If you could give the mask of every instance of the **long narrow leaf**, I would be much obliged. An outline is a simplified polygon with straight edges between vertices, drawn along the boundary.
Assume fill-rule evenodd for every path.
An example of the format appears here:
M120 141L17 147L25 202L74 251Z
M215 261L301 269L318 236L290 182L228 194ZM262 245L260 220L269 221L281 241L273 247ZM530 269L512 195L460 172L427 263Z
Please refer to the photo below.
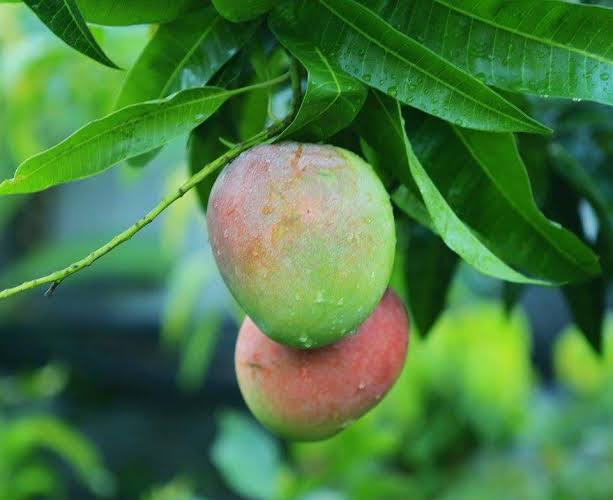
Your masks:
M404 168L409 170L417 186L429 213L434 231L442 238L449 247L475 268L485 274L509 281L528 283L538 281L525 276L511 268L491 251L471 229L461 220L448 203L418 159L413 150L405 131L404 120L401 112L400 103L380 93L377 93L378 112L374 107L372 112L380 114L381 120L386 119L398 123L394 128L402 131L397 147L404 150L405 160L396 168ZM399 208L403 209L403 204L398 204Z
M210 79L247 41L254 33L256 24L248 23L239 26L228 22L219 16L213 8L209 6L173 22L160 26L128 74L117 102L117 108L140 102L162 98L177 91L206 85Z
M308 73L307 85L303 101L295 119L283 133L281 137L292 137L296 139L311 141L319 141L324 140L346 127L353 121L366 99L367 87L357 80L335 66L317 45L311 44L292 29L291 21L283 17L284 11L280 10L273 13L270 19L270 26L277 38L305 67Z
M531 275L554 282L568 282L587 278L599 272L598 257L572 233L547 219L537 207L533 197L526 169L519 154L512 134L493 134L454 127L452 135L444 133L451 128L432 123L431 128L427 123L416 141L430 149L434 141L440 151L434 152L427 164L429 174L448 198L462 218L488 240L499 256ZM455 162L450 164L445 166L445 161Z
M112 68L118 68L104 53L95 40L78 8L77 4L75 0L24 0L24 2L41 20L47 27L67 44L87 56L103 64Z
M78 5L86 21L102 25L117 26L158 23L166 23L187 14L203 5L203 0L119 0L115 1L103 0L77 0Z
M613 105L613 9L554 0L461 0L366 0L366 5L375 9L397 29L419 41L444 58L465 69L487 83L512 91L539 95L591 100Z
M13 178L0 183L0 194L28 193L42 190L52 186L94 175L121 161L152 150L189 131L204 121L232 95L238 92L214 87L186 90L162 100L129 106L88 124L59 144L23 162L18 168Z
M295 29L317 46L337 65L345 71L365 83L405 103L454 123L471 128L492 131L519 131L547 133L548 129L529 117L477 79L443 59L416 41L398 31L370 10L353 0L297 0L283 3L279 8L286 11L283 17L293 20Z

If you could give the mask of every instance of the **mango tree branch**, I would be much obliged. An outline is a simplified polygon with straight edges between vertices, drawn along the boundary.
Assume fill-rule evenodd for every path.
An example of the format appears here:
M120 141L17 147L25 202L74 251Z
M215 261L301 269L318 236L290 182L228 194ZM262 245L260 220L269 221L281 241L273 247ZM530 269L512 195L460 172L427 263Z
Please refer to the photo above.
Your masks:
M183 196L214 171L226 165L244 151L256 145L273 140L293 119L299 100L299 84L296 66L293 61L290 73L294 94L290 111L286 117L253 137L237 145L195 174L174 192L165 197L153 209L137 222L102 246L84 258L63 269L33 280L25 282L15 287L6 289L0 292L0 299L4 299L45 284L52 284L45 295L51 295L61 282L70 276L93 264L97 260L125 242L150 223L172 204Z

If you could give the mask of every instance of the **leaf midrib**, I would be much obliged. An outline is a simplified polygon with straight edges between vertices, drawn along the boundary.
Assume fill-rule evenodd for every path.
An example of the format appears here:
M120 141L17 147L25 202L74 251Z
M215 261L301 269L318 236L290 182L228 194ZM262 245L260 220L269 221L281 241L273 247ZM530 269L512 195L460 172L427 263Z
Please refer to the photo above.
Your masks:
M353 28L359 33L366 37L370 42L375 44L385 51L390 53L418 71L423 73L452 91L461 95L475 104L496 114L501 114L511 120L522 125L523 127L528 126L535 130L541 129L528 121L524 121L472 98L471 96L452 86L429 72L406 59L396 52L383 45L376 39L356 26L336 11L323 0L317 0L323 5L334 15L342 21ZM494 95L498 95L462 69L448 63L456 70L464 74L468 79ZM426 47L411 40L422 49L429 52L434 56L441 59L438 55ZM389 28L398 36L410 38L386 23ZM360 8L377 18L377 16L368 9L356 3L356 8ZM502 102L507 103L503 100Z
M211 99L220 97L224 93L220 93L199 98L166 107L161 110L158 108L150 112L128 121L122 122L117 126L93 135L82 141L70 147L56 156L42 163L34 170L28 173L21 175L17 175L13 178L0 183L0 190L4 184L9 185L26 180L34 174L45 168L51 163L56 161L62 158L78 149L83 147L92 141L102 136L113 133L127 126L150 117L163 111L170 111L184 106L188 106L198 102L203 102ZM76 134L95 123L98 123L107 119L113 115L109 115L98 120L93 121L75 132L72 136L68 137L65 141L67 141ZM25 167L29 161L35 161L37 155L26 161L21 165ZM142 102L134 106L143 106ZM56 146L58 148L64 141ZM45 154L49 151L40 154Z
M433 2L471 18L489 25L495 28L547 45L566 50L570 52L574 52L583 56L591 58L605 64L613 64L613 59L609 60L598 55L572 46L567 46L559 43L552 39L542 39L523 31L516 30L507 26L496 23L494 20L490 20L473 13L466 11L443 0L433 0Z

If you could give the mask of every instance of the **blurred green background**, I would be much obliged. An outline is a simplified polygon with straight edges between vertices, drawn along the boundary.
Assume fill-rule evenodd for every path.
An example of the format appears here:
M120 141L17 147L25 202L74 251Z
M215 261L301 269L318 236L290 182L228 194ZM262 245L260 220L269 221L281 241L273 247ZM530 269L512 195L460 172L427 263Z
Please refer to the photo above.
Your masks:
M413 331L407 365L397 385L376 409L332 440L315 444L295 444L279 441L253 421L242 402L233 373L233 345L241 315L218 276L206 239L204 219L195 196L188 195L129 243L63 284L54 297L45 299L40 290L0 303L0 499L61 498L225 499L242 498L325 500L348 499L613 499L613 318L607 320L604 354L598 358L572 325L559 290L529 287L514 307L505 306L508 289L461 266L448 298L448 309L425 341ZM183 139L171 145L145 170L116 167L97 177L27 197L0 197L0 288L63 266L88 253L139 217L186 176ZM110 111L124 75L81 57L56 39L23 6L2 5L0 11L0 178L9 177L20 161L61 140L81 125ZM604 165L613 151L610 123L585 126L590 116L603 117L602 107L584 103L534 102L544 121L559 124L573 153L585 162ZM149 27L93 29L104 50L123 67L128 67L147 41ZM392 285L403 294L401 258Z

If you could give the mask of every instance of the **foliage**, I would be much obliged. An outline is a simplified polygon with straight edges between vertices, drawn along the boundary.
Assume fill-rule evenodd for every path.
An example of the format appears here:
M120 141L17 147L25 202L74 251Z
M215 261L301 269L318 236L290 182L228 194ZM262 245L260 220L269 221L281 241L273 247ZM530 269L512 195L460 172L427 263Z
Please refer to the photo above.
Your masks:
M130 62L120 93L117 84L109 95L119 95L115 111L89 123L60 143L20 163L13 177L0 183L0 194L30 193L96 174L125 160L141 168L170 140L194 130L189 146L191 171L203 185L200 194L206 199L216 168L201 169L223 153L234 156L234 145L287 114L286 122L255 141L286 140L327 141L364 154L378 171L398 208L399 229L406 233L407 279L442 283L435 287L409 286L407 299L420 330L427 333L440 313L455 266L455 253L482 273L512 282L563 286L577 323L593 346L600 349L603 313L611 277L612 234L611 179L605 168L611 156L606 106L613 104L613 62L610 57L613 10L606 7L550 0L536 5L532 2L413 0L343 0L238 2L217 0L209 4L157 1L150 5L134 0L112 9L90 0L26 3L47 27L74 49L113 68L114 50L87 21L111 25L161 22L136 61ZM299 62L304 91L295 108L289 107L286 73L291 58ZM46 282L58 284L74 272L68 269L3 293L12 294ZM448 264L412 270L411 266L434 250ZM579 136L592 138L590 156L576 149ZM145 224L135 226L130 236L159 214L157 210L147 215ZM28 146L15 156L21 159L34 151ZM109 251L127 239L120 237L110 243ZM594 102L588 106L574 104L581 100ZM597 228L595 235L585 231L588 226ZM573 99L566 103L551 98Z
M59 198L59 185L115 167L127 187L135 179L157 193L155 178L161 176L168 192L176 193L191 175L201 175L197 193L203 207L218 170L203 168L271 125L284 125L256 141L295 140L336 144L362 155L376 168L395 204L399 240L393 282L409 305L415 329L431 338L413 340L410 366L387 400L344 434L319 445L290 446L287 453L254 423L235 413L223 413L212 459L233 490L247 497L310 498L423 498L503 498L511 492L523 498L610 498L612 461L611 332L604 319L613 266L613 132L610 107L613 100L613 10L609 1L337 0L262 1L202 0L83 0L44 2L0 1L0 179L0 224L20 224L20 206L37 215L39 200ZM220 288L210 253L186 245L188 227L203 220L194 192L168 209L159 240L138 239L73 278L76 284L166 278L166 306L161 313L163 346L181 354L178 381L183 388L197 390L209 365L229 298ZM94 493L110 493L107 473L88 441L63 422L23 403L58 393L65 376L53 366L29 378L0 377L0 497L28 498L33 489L61 497L63 484L53 457L59 458ZM441 316L462 261L487 275L505 280L505 299L510 310L528 283L560 286L578 327L566 330L555 348L555 370L562 389L552 394L536 387L528 358L529 344L522 315L514 312L508 322L497 305ZM87 238L58 241L38 233L27 253L17 245L15 259L0 274L2 288L76 261L109 236L102 230ZM150 491L148 498L197 498L198 482L181 477ZM0 316L28 315L27 303L0 301ZM297 63L301 86L295 110L287 75ZM177 160L174 138L183 139L188 134L187 166ZM256 445L266 459L259 463L245 459ZM10 191L30 192L50 187L36 196L8 196ZM152 168L155 155L167 170Z

